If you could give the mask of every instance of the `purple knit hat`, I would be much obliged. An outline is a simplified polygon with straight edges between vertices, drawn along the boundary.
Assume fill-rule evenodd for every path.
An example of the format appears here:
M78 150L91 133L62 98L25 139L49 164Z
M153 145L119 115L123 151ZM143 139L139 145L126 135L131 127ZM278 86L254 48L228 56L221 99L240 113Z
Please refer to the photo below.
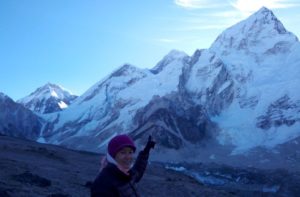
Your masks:
M133 141L129 136L124 134L125 135L118 135L112 138L108 144L108 152L110 155L110 156L114 158L118 152L119 151L123 148L126 147L131 147L135 153L136 147Z

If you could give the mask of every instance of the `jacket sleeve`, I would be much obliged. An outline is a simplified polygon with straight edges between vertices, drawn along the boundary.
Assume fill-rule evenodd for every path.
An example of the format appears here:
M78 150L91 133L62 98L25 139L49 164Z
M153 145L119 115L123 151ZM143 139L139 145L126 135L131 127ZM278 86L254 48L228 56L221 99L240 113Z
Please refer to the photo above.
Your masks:
M145 171L148 163L149 153L149 152L144 151L140 151L136 160L134 164L134 165L131 170L132 178L133 182L135 183L139 182L141 178L142 178Z

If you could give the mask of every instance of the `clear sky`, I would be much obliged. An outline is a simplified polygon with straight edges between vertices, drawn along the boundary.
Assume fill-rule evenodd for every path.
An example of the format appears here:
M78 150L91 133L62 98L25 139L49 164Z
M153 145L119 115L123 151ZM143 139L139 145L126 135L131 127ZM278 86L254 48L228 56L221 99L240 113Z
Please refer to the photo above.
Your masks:
M190 55L197 49L208 48L221 32L258 10L262 6L270 8L288 30L292 32L299 38L300 34L300 0L152 0L0 0L0 91L16 100L28 95L37 88L49 82L60 85L77 95L80 95L97 82L125 63L129 63L140 68L152 68L172 49L183 51Z

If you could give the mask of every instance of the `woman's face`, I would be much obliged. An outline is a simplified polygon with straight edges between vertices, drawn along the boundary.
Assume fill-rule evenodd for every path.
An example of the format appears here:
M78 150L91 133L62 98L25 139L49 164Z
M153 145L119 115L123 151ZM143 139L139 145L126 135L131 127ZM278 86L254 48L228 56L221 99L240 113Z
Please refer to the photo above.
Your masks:
M117 153L115 157L115 161L123 168L127 170L129 170L131 167L133 161L133 157L134 153L133 149L129 147L125 147L123 148Z

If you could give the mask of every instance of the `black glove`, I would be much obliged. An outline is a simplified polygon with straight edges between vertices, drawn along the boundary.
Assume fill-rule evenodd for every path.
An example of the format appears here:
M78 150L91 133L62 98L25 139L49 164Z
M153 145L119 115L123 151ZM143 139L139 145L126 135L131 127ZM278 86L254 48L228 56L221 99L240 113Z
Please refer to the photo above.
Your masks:
M148 141L143 151L146 153L149 153L151 148L152 149L153 149L156 143L157 142L153 141L151 135L148 137Z

